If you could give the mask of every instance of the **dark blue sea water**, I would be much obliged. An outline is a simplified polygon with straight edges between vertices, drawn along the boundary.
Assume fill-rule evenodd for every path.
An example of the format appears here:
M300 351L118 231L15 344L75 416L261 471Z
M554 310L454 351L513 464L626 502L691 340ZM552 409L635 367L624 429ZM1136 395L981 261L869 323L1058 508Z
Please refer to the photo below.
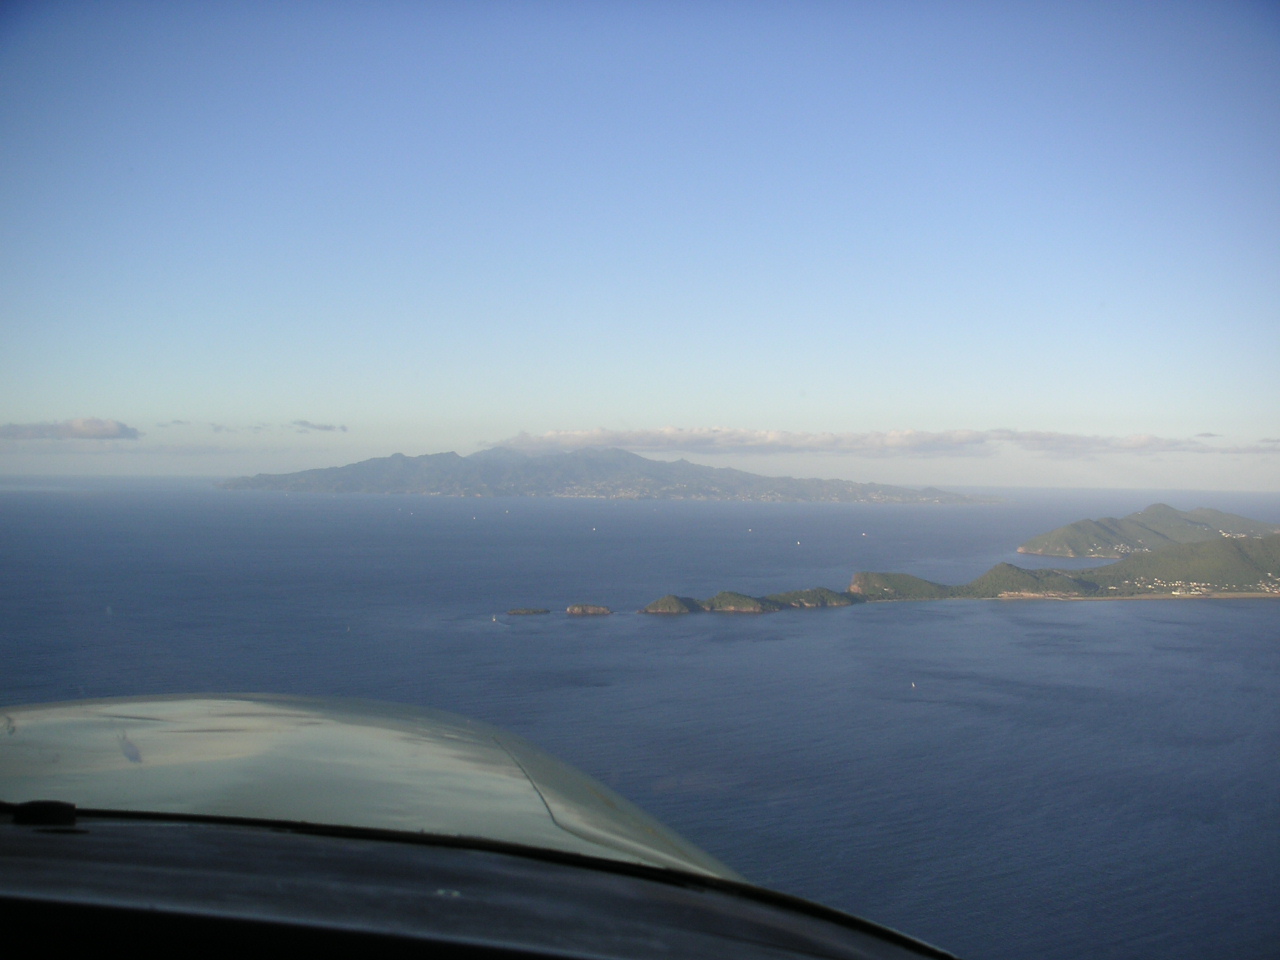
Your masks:
M969 507L312 497L213 491L207 484L146 482L10 483L0 487L0 703L166 692L255 691L370 697L450 709L512 729L600 778L754 881L834 905L978 958L1276 957L1280 938L1280 600L899 603L749 617L650 618L626 613L669 591L702 597L726 588L754 594L817 585L844 588L855 569L894 569L948 582L966 581L1012 553L1022 539L1077 518L1134 511L1158 498L1150 493L1012 493L1005 503ZM1179 507L1212 506L1280 522L1280 496L1164 495ZM510 606L563 608L570 602L604 603L624 613L609 618L505 617Z

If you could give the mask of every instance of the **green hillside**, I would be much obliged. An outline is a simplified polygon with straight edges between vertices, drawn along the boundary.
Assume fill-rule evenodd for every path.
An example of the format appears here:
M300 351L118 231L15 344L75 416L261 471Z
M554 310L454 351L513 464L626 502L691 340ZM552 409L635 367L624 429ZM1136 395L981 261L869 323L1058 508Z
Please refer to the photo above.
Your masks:
M1235 538L1257 538L1280 532L1280 527L1220 511L1204 508L1183 512L1164 504L1155 504L1145 509L1122 518L1085 519L1059 528L1031 539L1018 548L1019 553L1068 557L1121 558L1132 554L1154 551L1171 545Z
M672 594L653 601L639 612L649 614L680 614L704 612L743 613L767 613L789 608L819 608L848 606L865 598L828 589L823 586L760 597L754 597L731 591L724 591L704 601Z
M765 599L784 607L805 608L838 607L851 605L856 600L848 593L843 593L821 587L804 590L800 590L768 595Z
M757 598L731 591L722 591L703 603L704 609L714 612L737 613L760 613L773 612L782 609L782 605L765 598Z
M953 588L905 574L860 572L855 574L849 589L850 593L872 600L938 599L949 597Z
M1055 570L1028 570L1006 563L1001 563L970 583L949 589L952 597L991 598L1020 595L1054 597L1070 597L1089 596L1099 592L1096 585L1078 576L1071 576Z
M686 597L682 597L672 594L663 597L648 604L640 612L650 614L675 614L700 613L706 611L700 601Z
M1152 553L1132 555L1116 563L1087 572L1087 576L1101 591L1118 596L1160 594L1190 595L1220 593L1280 593L1280 534L1261 538L1220 538L1200 543L1174 545Z

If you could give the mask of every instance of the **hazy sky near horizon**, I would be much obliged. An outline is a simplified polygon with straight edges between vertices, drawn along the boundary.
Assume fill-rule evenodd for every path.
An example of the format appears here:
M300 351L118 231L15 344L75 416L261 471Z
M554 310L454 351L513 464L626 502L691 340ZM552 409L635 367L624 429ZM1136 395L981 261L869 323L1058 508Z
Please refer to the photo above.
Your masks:
M757 471L908 483L1280 490L1280 6L1264 2L432 3L97 3L53 1L0 8L0 473L229 475L328 466L396 452L472 451L514 437L533 450L597 443Z

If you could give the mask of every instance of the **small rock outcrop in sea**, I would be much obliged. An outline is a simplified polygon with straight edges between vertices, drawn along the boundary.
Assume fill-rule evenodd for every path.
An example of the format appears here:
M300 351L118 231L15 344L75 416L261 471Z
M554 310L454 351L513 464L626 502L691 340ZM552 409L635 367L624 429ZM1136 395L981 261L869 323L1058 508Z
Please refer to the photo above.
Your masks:
M606 606L587 604L572 604L565 609L567 614L573 616L600 616L612 614L612 610Z
M550 613L549 609L541 608L515 608L507 611L507 615L542 615Z

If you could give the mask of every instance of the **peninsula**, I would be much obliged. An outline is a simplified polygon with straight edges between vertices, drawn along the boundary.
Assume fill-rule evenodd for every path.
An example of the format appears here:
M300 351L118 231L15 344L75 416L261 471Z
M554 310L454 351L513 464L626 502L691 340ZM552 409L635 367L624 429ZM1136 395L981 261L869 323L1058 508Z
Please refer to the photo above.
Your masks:
M1004 562L967 584L950 586L899 573L858 572L854 577L849 590L869 601L962 598L1020 598L1095 599L1149 597L1264 596L1280 597L1280 533L1262 537L1223 536L1190 543L1182 543L1131 554L1118 562L1087 570L1029 570Z
M1035 537L1018 547L1018 553L1063 557L1120 558L1135 553L1148 552L1179 543L1193 543L1226 538L1254 538L1280 533L1280 527L1232 514L1204 508L1184 512L1160 503L1122 518L1107 517L1081 520Z
M734 469L706 467L681 460L672 462L653 460L619 449L591 449L532 455L511 448L497 447L463 457L453 452L410 457L401 454L367 460L345 466L274 475L262 474L221 482L224 489L330 493L407 494L434 496L770 501L783 502L866 502L952 504L982 502L980 498L928 488L919 489L850 481L762 476Z
M857 572L845 593L821 587L756 597L725 590L704 601L672 594L651 602L639 612L647 614L674 615L707 612L760 614L795 608L841 607L863 602L953 599L1126 599L1149 597L1280 597L1280 533L1260 538L1225 537L1134 554L1114 564L1083 571L1032 570L1001 562L968 584L945 585L902 573Z

